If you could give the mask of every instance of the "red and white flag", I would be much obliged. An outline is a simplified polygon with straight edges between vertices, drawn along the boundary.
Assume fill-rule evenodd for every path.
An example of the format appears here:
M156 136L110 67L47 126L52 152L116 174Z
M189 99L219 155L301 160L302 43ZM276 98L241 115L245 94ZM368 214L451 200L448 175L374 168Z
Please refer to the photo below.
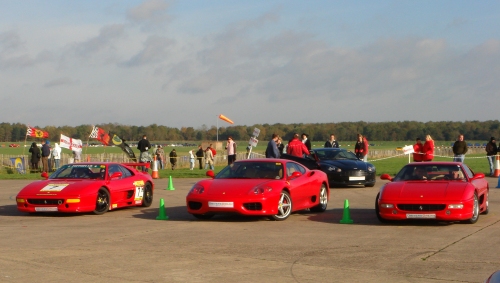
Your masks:
M110 139L109 134L107 133L102 129L96 126L94 126L90 135L89 138L93 138L98 140L105 145L109 145Z
M83 146L82 140L78 139L73 139L64 135L61 134L60 143L60 147L69 149L73 151L82 151L82 144Z

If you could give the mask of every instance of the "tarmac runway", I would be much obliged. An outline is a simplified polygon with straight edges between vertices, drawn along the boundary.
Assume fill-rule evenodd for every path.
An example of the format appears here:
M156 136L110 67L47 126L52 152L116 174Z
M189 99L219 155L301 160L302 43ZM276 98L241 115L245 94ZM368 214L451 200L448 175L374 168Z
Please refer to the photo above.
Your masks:
M332 189L328 210L323 213L297 212L284 221L272 221L266 218L229 215L216 216L210 220L198 220L186 212L185 196L197 179L173 179L174 190L167 190L169 179L156 179L153 205L148 208L127 208L109 212L103 215L83 214L49 214L31 215L17 211L15 197L18 191L31 181L19 180L0 180L0 282L316 282L482 282L492 273L500 268L500 189L495 188L499 181L495 178L488 178L490 186L490 214L481 216L476 224L451 223L430 221L412 221L386 225L379 222L374 213L375 197L381 185L387 181L378 179L374 188L357 187ZM352 224L340 224L345 199L349 200ZM158 220L160 199L164 199L168 220Z

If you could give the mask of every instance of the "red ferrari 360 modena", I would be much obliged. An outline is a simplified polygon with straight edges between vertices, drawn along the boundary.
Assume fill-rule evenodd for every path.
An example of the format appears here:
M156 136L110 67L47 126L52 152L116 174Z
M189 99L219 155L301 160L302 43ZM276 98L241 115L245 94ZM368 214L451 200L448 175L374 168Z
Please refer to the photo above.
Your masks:
M315 212L322 212L326 210L329 197L329 187L326 174L319 170L310 170L297 162L281 159L249 159L237 161L226 167L214 177L213 171L208 171L207 175L213 178L197 182L191 189L186 198L187 209L189 213L200 219L209 219L215 214L232 212L244 215L267 216L274 220L285 220L294 211L309 209Z
M18 211L34 213L39 212L92 212L96 214L103 214L109 210L131 206L139 206L148 207L152 204L154 183L150 175L137 170L133 167L144 165L140 163L76 163L64 165L49 176L45 173L41 173L45 180L32 182L21 190L16 197Z
M377 196L375 202L376 215L381 222L387 222L391 220L420 219L432 219L448 221L463 221L467 223L477 223L480 213L488 214L488 201L489 185L483 173L475 173L465 164L458 162L417 162L407 164L393 179L387 174L381 174L381 179L392 181L383 186Z

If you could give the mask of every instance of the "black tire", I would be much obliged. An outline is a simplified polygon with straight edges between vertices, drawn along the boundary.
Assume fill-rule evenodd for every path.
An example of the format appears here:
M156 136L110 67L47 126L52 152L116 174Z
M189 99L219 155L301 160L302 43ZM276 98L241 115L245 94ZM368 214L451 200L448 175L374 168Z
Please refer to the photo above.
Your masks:
M473 216L469 219L464 221L465 223L470 224L474 224L478 221L479 215L479 203L477 193L474 193L473 210Z
M269 217L273 220L278 221L282 221L287 219L290 215L293 207L292 200L288 192L283 190L280 195L280 198L277 205L278 205L278 213Z
M153 192L152 187L150 183L146 183L145 188L144 186L143 198L142 207L150 207L153 201Z
M212 218L215 215L213 214L191 214L198 219L205 220Z
M319 198L319 204L311 208L310 207L310 211L315 212L322 212L326 211L328 203L328 193L325 185L323 184L322 183L320 190L318 200Z
M101 215L105 213L109 210L110 204L110 195L106 188L100 188L98 191L96 199L96 206L94 211L93 212L94 214Z
M380 193L378 193L375 200L375 210L377 218L381 223L390 223L390 220L388 220L380 216L380 212L378 202L380 195Z
M374 187L375 183L372 183L368 184L363 185L366 187Z

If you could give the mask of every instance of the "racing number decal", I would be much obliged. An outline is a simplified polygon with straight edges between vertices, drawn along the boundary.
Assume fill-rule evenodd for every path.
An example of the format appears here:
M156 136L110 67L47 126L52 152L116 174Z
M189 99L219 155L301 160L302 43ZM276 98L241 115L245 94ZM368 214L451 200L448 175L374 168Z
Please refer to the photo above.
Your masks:
M138 201L142 200L143 198L144 192L144 188L145 187L141 186L142 187L136 186L135 191L135 200Z

